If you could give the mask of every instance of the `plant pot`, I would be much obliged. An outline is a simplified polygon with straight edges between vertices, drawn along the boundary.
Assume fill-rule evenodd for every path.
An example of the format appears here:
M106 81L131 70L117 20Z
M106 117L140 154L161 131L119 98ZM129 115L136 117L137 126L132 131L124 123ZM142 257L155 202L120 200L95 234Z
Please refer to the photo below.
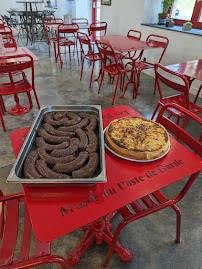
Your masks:
M159 13L158 16L159 21L158 24L161 25L165 25L166 23L167 18L168 14L166 13Z
M182 30L186 31L190 31L192 28L192 24L185 24L187 23L183 24L183 26Z

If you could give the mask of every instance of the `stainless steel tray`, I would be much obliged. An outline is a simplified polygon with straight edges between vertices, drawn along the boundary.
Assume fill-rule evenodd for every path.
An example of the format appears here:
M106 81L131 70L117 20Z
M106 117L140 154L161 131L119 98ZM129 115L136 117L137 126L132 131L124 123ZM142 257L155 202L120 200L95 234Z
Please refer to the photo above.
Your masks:
M101 106L97 105L84 105L80 106L76 105L58 106L53 106L43 105L40 110L29 132L18 156L15 162L7 179L7 182L17 183L21 183L28 186L35 187L42 187L69 186L88 186L97 183L102 183L106 182L105 156L104 149L104 143L103 126L102 119ZM91 178L66 179L48 179L44 178L40 179L29 179L23 177L23 170L24 162L30 151L34 149L35 143L34 145L37 130L41 127L43 120L45 114L49 112L56 111L64 111L66 110L74 112L79 112L83 111L93 115L96 115L98 119L98 129L99 145L99 149L100 159L99 166L96 172L95 177Z

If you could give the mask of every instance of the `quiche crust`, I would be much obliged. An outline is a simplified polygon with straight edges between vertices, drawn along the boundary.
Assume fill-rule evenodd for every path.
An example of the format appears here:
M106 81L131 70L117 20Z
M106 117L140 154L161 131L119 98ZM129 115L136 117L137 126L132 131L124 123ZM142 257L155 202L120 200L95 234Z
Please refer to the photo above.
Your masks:
M165 128L161 125L153 121L144 118L136 117L123 117L125 118L116 119L111 122L108 126L105 131L105 141L110 148L115 152L125 157L138 160L151 160L160 157L165 154L168 150L170 145L170 141L168 133Z

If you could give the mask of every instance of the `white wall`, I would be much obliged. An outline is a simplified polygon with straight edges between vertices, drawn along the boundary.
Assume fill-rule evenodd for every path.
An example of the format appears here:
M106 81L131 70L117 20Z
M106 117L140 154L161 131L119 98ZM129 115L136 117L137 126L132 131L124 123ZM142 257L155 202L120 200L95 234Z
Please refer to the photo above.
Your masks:
M141 25L142 21L150 23L149 22L153 23L157 22L157 15L161 10L160 0L129 0L125 1L119 0L112 0L112 6L107 6L101 5L101 20L107 21L108 25L107 34L121 34L126 35L129 29L134 29L142 31L142 40L145 40L148 35L152 33L166 36L170 42L166 52L162 61L162 65L167 65L185 61L193 60L198 59L202 59L202 36L197 36L190 34L172 31L146 26ZM198 88L201 83L194 81L191 89L194 93ZM153 71L149 74L154 75ZM155 55L154 51L151 52Z

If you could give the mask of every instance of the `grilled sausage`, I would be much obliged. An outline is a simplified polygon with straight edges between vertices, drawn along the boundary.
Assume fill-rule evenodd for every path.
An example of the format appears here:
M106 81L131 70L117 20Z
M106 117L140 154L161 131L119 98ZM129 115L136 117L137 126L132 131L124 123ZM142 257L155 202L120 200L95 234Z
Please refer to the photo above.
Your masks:
M76 124L80 122L81 120L81 119L76 113L70 112L66 112L66 116L69 118L64 118L64 123L62 123L66 126L71 126Z
M60 136L62 137L55 136L48 134L46 130L41 128L41 130L40 128L37 132L39 136L44 138L46 142L48 142L52 144L54 144L61 143L65 141L69 141L70 139L70 137L66 136Z
M58 130L63 131L71 131L69 132L73 131L78 128L84 128L88 125L89 121L89 118L85 118L83 119L78 123L74 125L70 126L62 126L58 128Z
M55 112L51 112L47 113L44 117L44 121L49 124L53 126L58 126L63 124L64 120L63 118L59 120L54 120L53 117L55 114Z
M69 155L64 157L56 158L58 157L53 157L48 154L47 153L44 148L38 148L37 151L39 156L42 160L46 161L46 163L54 165L54 164L59 163L67 163L72 161L76 159L76 157L72 155Z
M53 117L56 121L60 120L66 116L66 111L58 111L60 112L56 112L53 116Z
M86 133L86 134L88 138L88 144L86 148L86 151L90 152L88 153L96 152L98 149L98 140L97 136L94 131L90 130L89 129Z
M85 112L78 112L78 115L82 118L89 118L90 116L91 115Z
M72 177L75 178L88 178L93 177L97 169L99 161L99 154L95 152L89 154L89 159L88 163L84 166L82 167L78 170L72 172Z
M71 178L68 175L60 173L55 172L50 169L47 165L45 161L40 159L36 161L36 167L38 171L42 174L44 178L51 178L55 179L54 178L62 179L66 178L65 179Z
M95 130L97 126L97 120L96 116L92 115L89 117L90 122L89 125L87 125L85 129L87 130L91 130L95 131Z
M68 132L68 135L67 132L64 132L54 129L54 127L47 123L45 123L44 125L43 123L43 128L50 134L57 136L66 136L73 137L76 135L72 132Z
M86 133L80 128L78 128L74 131L77 136L78 137L80 141L78 147L80 150L85 150L86 146L87 148L88 143L88 139Z
M79 139L77 138L71 138L70 140L70 144L68 148L64 149L56 149L52 151L50 155L56 157L63 157L67 156L71 154L75 154L78 150L79 143Z
M36 161L38 158L38 153L36 151L32 151L27 157L24 164L24 177L27 178L37 179L42 178L42 175L38 173L38 171L36 169L36 165L35 167Z
M68 147L70 143L69 141L62 142L61 144L53 145L46 143L43 137L37 137L35 140L35 141L37 148L44 148L45 150L49 152L54 150L55 149L63 149Z
M73 171L78 169L84 165L88 158L88 152L84 151L82 152L80 152L78 157L73 161L68 163L58 163L53 167L53 171L65 173L69 173Z

